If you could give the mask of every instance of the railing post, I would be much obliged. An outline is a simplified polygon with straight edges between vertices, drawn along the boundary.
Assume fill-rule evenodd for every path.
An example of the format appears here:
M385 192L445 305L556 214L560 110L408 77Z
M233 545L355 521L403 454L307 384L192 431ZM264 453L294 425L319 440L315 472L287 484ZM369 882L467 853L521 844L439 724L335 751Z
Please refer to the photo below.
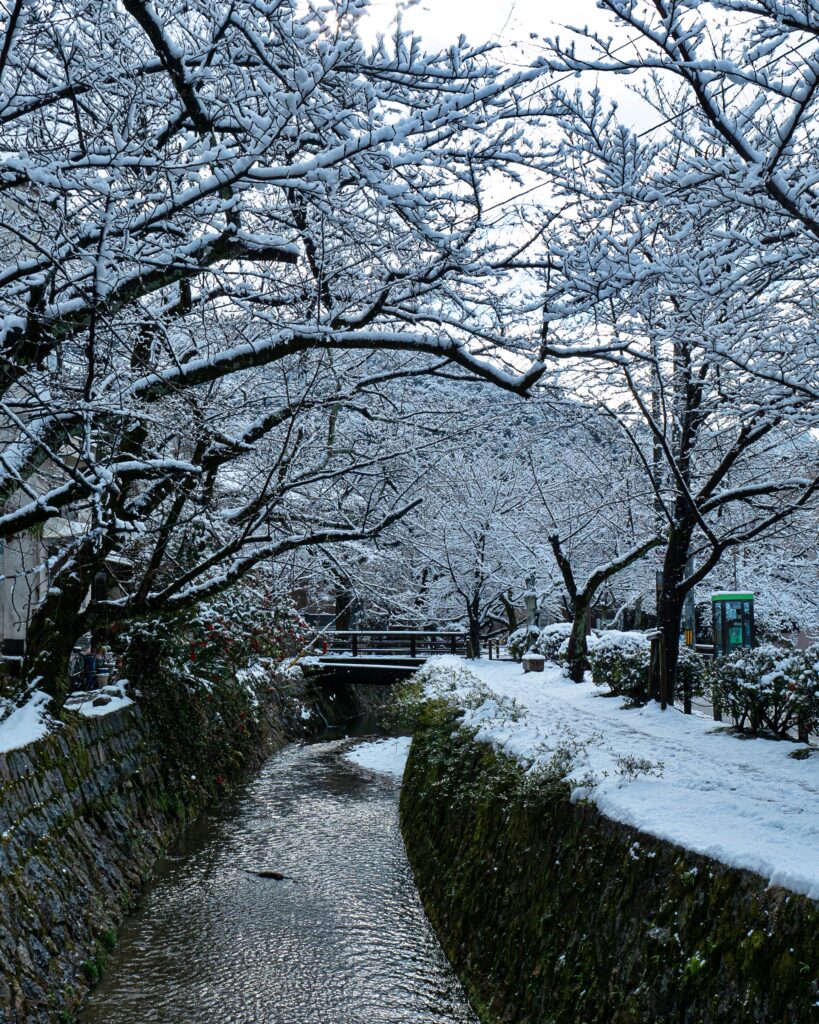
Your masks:
M456 638L454 634L451 638L451 652L452 654L456 654Z
M353 632L351 638L351 642L352 656L357 658L358 652L358 636L357 632Z
M416 635L413 633L410 638L410 656L415 659L416 656Z

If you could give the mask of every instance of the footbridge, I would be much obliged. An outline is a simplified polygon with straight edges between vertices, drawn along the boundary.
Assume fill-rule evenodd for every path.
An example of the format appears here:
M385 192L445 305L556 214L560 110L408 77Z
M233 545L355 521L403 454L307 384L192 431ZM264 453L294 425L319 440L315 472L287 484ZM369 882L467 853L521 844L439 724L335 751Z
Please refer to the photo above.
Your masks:
M395 682L410 676L432 656L444 654L468 655L468 637L465 632L432 630L358 630L354 631L328 631L321 634L314 643L314 654L304 665L306 671L311 675L330 680L377 684Z

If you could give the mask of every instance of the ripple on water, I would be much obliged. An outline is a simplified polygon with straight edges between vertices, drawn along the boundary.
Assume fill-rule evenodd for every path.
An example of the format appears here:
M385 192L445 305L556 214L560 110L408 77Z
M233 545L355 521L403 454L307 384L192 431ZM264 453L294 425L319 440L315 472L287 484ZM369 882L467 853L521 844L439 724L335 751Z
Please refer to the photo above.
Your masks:
M272 758L229 810L209 817L187 834L178 857L163 863L140 911L124 925L103 982L89 996L82 1024L473 1024L477 1021L425 917L406 858L398 825L396 785L366 776L338 755L338 742L290 748ZM293 876L294 881L262 879L246 871L270 867Z

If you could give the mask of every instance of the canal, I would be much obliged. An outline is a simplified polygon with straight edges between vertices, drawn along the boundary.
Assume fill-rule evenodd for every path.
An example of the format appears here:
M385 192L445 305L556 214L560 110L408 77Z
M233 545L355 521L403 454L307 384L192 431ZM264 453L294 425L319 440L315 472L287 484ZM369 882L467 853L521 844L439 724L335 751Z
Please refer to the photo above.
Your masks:
M350 741L332 740L287 748L274 756L229 804L200 820L161 864L138 910L123 926L101 983L89 994L81 1024L436 1024L471 1024L477 1022L425 916L407 862L398 823L398 780L358 767L342 755ZM280 880L257 876L254 871L276 871L290 877Z

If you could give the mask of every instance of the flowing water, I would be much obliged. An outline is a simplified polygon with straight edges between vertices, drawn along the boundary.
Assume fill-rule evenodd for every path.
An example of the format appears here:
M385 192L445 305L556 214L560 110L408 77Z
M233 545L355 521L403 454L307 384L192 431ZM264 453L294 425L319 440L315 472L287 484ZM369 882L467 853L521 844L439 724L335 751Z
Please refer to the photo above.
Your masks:
M82 1024L469 1024L477 1022L424 914L405 855L398 824L398 784L363 772L340 757L341 740L291 747L274 756L227 808L201 819L163 863L138 912L125 923L101 984L88 996ZM293 877L280 881L248 873L267 868Z

